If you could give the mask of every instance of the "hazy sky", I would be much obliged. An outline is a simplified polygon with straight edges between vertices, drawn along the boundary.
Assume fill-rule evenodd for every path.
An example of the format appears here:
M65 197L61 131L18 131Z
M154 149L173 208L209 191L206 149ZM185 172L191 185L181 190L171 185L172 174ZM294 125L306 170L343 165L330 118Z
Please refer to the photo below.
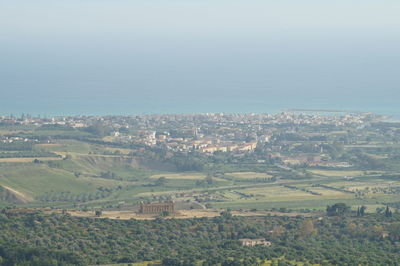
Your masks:
M191 110L198 111L216 110L215 105L222 106L242 102L248 106L289 102L298 106L307 106L303 99L310 98L310 108L325 102L329 108L330 99L346 96L348 101L343 107L373 99L382 104L400 97L400 1L340 0L324 1L300 0L259 1L241 0L38 0L0 0L0 114L18 111L44 113L56 108L68 112L124 112L135 102L138 107L126 112L151 112L156 105L159 111L175 112Z

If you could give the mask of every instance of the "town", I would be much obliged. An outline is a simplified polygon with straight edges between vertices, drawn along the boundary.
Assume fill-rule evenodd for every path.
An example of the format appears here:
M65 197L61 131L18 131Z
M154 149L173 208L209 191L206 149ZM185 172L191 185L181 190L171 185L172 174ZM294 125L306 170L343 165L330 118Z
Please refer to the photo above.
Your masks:
M61 129L71 128L96 134L109 143L122 146L137 147L160 148L168 151L185 153L195 151L210 154L217 152L230 152L239 156L262 147L269 143L267 150L270 158L278 158L287 164L298 164L305 163L337 167L350 167L350 163L324 160L324 148L321 144L331 138L337 143L348 144L349 140L344 137L342 130L354 129L359 131L358 134L363 134L361 130L374 122L384 120L386 116L380 116L369 113L341 113L333 115L308 113L285 112L277 114L196 114L162 115L120 116L83 116L42 118L25 115L17 116L0 116L0 125L5 126L18 125L28 127L35 127ZM297 147L287 144L296 141L309 140L316 144L306 148L319 155L301 155L291 156L284 152ZM39 139L21 135L9 134L1 134L0 139L3 143L8 143L21 141L38 143ZM51 135L46 139L42 136L41 141L51 142ZM329 128L339 132L335 135L326 130Z

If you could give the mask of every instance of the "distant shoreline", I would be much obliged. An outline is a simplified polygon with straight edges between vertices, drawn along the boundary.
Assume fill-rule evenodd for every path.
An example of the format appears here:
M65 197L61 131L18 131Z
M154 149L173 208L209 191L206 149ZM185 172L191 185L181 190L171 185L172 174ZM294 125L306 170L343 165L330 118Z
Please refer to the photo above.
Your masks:
M368 114L373 112L360 111L356 110L348 110L330 109L316 109L298 108L290 108L292 109L287 109L287 112L317 112L336 113L351 113L364 114Z
M107 112L103 111L99 112L94 110L89 112L88 111L76 112L57 110L57 112L34 112L26 111L16 112L2 111L0 108L0 116L9 117L19 117L23 114L35 117L49 118L54 117L77 117L82 116L87 117L94 116L92 117L109 116L134 116L157 115L180 115L211 114L238 114L242 115L251 114L264 114L275 115L284 112L324 113L359 114L357 115L368 114L373 114L387 117L385 120L400 122L400 115L396 112L388 112L376 110L370 110L366 111L346 109L329 109L307 108L267 108L263 110L257 109L259 110L241 110L235 111L230 108L226 108L226 110L216 110L211 108L209 111L197 110L189 111L189 110L173 111L168 109L164 111L155 109L151 112L141 111L131 111L127 110L126 112L118 111L113 111Z

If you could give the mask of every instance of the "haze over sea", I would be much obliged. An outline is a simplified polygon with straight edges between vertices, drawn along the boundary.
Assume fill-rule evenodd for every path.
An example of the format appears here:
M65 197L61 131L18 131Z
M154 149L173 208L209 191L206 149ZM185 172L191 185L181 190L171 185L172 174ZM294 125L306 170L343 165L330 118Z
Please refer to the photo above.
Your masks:
M368 111L400 117L398 102L400 96L400 1L341 0L330 3L312 0L296 1L285 0L279 1L173 0L137 1L117 0L56 1L44 0L36 1L19 0L2 3L0 14L0 115L28 113L36 115L84 115L215 112L246 113L275 113L290 108L313 108Z

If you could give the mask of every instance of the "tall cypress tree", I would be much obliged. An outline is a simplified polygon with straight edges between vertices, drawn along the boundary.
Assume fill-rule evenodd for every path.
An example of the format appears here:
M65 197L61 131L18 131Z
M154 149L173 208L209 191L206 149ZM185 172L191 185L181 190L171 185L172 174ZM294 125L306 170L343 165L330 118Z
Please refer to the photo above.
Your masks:
M385 212L385 217L392 217L392 212L387 205Z

